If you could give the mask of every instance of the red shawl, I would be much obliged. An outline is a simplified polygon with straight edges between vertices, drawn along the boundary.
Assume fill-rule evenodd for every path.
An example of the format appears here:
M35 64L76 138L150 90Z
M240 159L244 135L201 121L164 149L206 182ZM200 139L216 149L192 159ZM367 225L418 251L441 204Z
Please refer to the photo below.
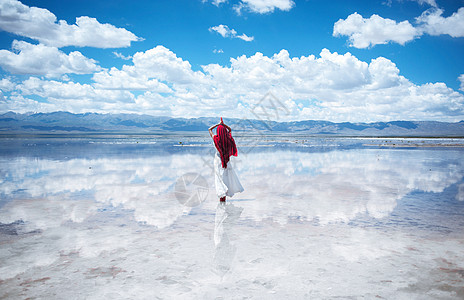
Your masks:
M230 156L237 156L237 150L235 142L230 132L222 125L217 126L217 134L213 138L216 147L220 155L221 160L223 168L227 168L227 163L229 162Z

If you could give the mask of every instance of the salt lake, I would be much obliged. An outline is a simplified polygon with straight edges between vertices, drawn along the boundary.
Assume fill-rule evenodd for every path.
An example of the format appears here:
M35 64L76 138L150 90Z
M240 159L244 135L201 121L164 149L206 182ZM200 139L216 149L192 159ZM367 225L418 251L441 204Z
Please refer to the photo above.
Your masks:
M299 299L464 299L464 141L460 139L412 139L269 136L236 137L239 156L231 158L245 191L220 204L215 194L212 165L214 149L209 137L177 135L173 136L150 135L102 136L83 136L1 137L0 145L0 298L13 299L276 299L294 298Z

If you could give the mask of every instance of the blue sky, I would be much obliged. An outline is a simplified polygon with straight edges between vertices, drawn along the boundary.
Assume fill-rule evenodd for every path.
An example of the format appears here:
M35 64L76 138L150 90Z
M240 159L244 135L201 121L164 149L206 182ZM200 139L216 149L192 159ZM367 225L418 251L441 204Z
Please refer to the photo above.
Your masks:
M464 119L464 1L405 0L357 1L234 0L80 1L32 1L0 0L0 112L42 112L57 111L113 113L138 113L184 117L216 116L253 117L252 110L270 99L276 99L285 113L279 115L279 120L297 120L310 119L361 122L399 120L422 120L459 121Z

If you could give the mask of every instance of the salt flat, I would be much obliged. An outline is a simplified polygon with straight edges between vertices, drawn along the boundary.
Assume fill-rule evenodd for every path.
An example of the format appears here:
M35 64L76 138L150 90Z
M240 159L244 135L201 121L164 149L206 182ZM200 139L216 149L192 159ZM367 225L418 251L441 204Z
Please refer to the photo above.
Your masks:
M0 142L1 179L0 184L0 298L77 299L222 299L286 299L374 298L397 299L462 299L464 295L464 148L446 147L446 143L462 144L462 140L404 140L405 147L384 147L375 139L265 137L257 138L236 138L240 156L232 159L245 190L221 206L215 196L211 165L214 151L209 139L197 137L131 137L3 138ZM204 179L205 185L194 182L182 191L198 200L198 206L185 206L179 197L179 179L187 174ZM431 147L411 147L411 142ZM390 139L381 142L385 144L399 143Z

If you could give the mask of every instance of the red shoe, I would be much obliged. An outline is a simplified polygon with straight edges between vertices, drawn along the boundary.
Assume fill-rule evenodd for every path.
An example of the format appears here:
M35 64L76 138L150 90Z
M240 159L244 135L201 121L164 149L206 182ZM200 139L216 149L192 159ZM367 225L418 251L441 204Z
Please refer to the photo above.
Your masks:
M226 197L225 196L220 198L220 202L225 202L226 201Z

